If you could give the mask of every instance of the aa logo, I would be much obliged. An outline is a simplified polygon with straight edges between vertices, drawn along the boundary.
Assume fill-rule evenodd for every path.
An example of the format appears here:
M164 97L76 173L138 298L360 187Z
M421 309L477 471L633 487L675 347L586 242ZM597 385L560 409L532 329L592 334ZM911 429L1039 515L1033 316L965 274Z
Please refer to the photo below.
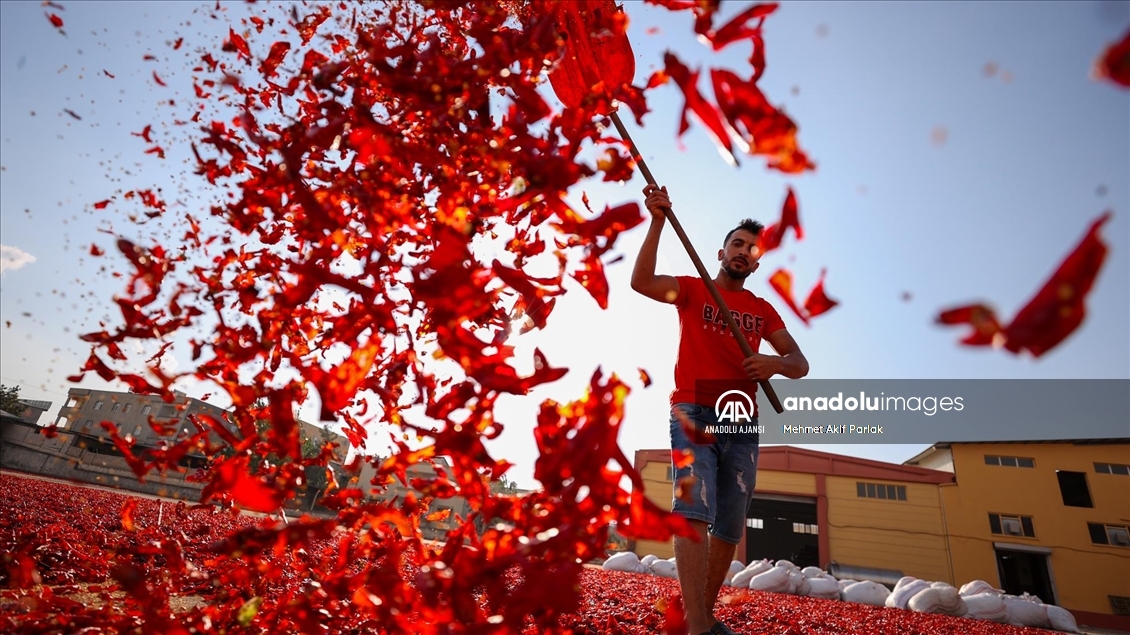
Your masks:
M717 398L715 405L715 413L718 423L728 422L732 424L745 423L753 423L754 404L752 400L744 391L733 389L725 392Z

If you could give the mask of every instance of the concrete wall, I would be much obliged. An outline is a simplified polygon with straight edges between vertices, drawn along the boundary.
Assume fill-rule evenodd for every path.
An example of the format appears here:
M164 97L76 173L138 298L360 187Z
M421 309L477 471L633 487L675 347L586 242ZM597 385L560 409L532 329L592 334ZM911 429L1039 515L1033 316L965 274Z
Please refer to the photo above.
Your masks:
M189 472L152 472L140 481L123 457L94 451L107 446L98 435L88 435L70 430L59 430L51 437L44 434L44 427L30 425L15 419L5 418L0 424L0 468L40 475L58 479L99 485L172 499L198 503L204 484L186 481ZM306 497L303 492L285 505L289 512L302 511L322 516L335 515L333 511L317 506L310 510L312 493Z
M141 483L123 457L96 453L89 448L98 444L96 439L69 431L58 431L53 438L44 435L42 427L32 426L5 419L0 430L0 467L49 477L114 487L157 496L193 501L199 500L202 485L185 481L183 473L152 474Z

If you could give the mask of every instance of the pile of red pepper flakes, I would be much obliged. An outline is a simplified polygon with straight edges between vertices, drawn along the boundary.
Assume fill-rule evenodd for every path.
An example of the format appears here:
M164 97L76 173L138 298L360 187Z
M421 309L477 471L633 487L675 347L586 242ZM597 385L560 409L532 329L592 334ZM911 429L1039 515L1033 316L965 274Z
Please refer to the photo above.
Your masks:
M5 473L0 479L0 564L0 631L14 633L79 632L243 633L274 632L395 633L422 615L404 616L403 622L383 621L364 608L379 601L378 585L418 579L424 592L435 592L427 585L429 565L416 565L411 549L367 552L361 546L374 539L375 533L335 530L330 523L303 521L284 526L278 519L243 516L216 507L155 500ZM786 595L725 589L716 615L741 633L811 634L1032 635L1043 631L972 620ZM511 631L535 635L546 632L628 634L679 632L670 626L680 623L678 585L673 579L584 568L575 580L576 604L553 623L524 619ZM498 571L498 584L514 592L551 588L556 596L565 595L561 578L548 574L533 578L515 566ZM450 622L418 624L419 632L472 632L498 630L490 627L475 629ZM488 595L475 589L467 600L482 605Z

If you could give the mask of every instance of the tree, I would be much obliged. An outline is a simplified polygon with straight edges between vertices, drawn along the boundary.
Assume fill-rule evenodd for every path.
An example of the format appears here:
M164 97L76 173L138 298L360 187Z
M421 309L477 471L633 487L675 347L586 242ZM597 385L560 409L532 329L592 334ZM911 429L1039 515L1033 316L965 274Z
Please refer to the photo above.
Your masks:
M510 479L505 474L496 479L490 480L490 487L491 493L498 496L518 495L520 492L516 482Z
M19 402L19 386L11 387L4 385L0 385L0 409L10 414L17 416L22 415L24 408Z

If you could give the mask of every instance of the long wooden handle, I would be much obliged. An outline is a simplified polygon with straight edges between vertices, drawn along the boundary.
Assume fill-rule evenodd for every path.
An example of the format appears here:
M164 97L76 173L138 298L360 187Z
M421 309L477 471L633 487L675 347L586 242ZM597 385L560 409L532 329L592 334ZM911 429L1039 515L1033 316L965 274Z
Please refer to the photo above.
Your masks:
M700 259L673 211L668 207L662 210L685 248L701 278L717 304L727 324L739 345L745 357L752 356L754 352L742 333L737 322L731 313L712 278ZM628 143L632 156L648 184L657 185L655 180L618 115L618 111L612 110L611 118L622 139ZM783 413L783 407L777 395L768 380L759 380L759 387L777 413Z

